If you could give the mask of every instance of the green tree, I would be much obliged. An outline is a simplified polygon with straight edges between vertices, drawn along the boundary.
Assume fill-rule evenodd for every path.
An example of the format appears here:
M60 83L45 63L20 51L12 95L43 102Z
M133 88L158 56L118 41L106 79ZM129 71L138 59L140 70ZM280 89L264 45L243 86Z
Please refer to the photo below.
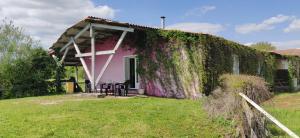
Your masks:
M272 43L266 42L258 42L256 43L251 45L251 47L261 51L269 51L276 50L276 47L271 44Z
M54 76L56 67L55 63L43 48L41 48L39 42L33 40L30 36L25 34L22 28L17 27L13 25L13 22L8 22L4 21L0 26L0 98L14 98L30 96L45 95L54 93L53 86L49 80Z

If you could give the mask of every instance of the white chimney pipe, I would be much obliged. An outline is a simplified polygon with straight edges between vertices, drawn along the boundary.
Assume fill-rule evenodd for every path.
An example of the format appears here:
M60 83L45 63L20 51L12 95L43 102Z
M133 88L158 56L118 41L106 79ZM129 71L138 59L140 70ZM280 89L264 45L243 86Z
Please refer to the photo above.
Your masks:
M164 29L165 29L165 18L167 17L164 16L159 17L161 18L161 28Z

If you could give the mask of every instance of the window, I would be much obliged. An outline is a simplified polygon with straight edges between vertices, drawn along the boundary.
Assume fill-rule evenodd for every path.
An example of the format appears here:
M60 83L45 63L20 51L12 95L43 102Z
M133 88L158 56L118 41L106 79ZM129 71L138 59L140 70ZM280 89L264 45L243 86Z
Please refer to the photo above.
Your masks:
M233 55L233 74L239 74L239 59L237 55Z
M259 62L258 62L257 75L261 75L261 64L263 63Z

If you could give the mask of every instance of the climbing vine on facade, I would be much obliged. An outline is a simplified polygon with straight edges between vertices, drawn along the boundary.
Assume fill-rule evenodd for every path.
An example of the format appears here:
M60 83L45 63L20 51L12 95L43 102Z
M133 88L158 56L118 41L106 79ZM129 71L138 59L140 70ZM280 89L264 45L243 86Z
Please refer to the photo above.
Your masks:
M158 95L166 97L187 98L195 98L199 97L203 94L208 94L217 86L219 76L226 73L233 73L233 55L237 55L239 59L239 70L240 74L254 75L263 77L270 85L274 85L274 79L276 68L276 60L273 54L256 50L251 48L213 35L196 33L192 33L170 30L146 29L144 30L138 30L129 36L133 41L131 46L136 49L136 53L139 59L138 73L139 73L145 86L149 90L148 94ZM153 86L159 87L155 89Z

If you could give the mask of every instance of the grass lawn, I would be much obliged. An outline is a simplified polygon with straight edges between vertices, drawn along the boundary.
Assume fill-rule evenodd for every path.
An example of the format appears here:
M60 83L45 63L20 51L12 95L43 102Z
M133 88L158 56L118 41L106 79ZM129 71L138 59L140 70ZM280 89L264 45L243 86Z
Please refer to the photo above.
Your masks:
M298 93L284 93L276 95L274 98L264 103L264 107L267 111L290 129L295 133L300 136L300 92L296 92ZM271 131L278 136L284 136L286 132L281 131L278 127L274 125L270 125Z
M0 137L217 137L222 136L231 131L230 123L221 120L216 121L210 120L201 108L201 103L198 101L155 98L124 98L120 99L112 98L99 99L93 98L87 98L69 95L61 95L59 96L50 96L26 98L0 101Z

